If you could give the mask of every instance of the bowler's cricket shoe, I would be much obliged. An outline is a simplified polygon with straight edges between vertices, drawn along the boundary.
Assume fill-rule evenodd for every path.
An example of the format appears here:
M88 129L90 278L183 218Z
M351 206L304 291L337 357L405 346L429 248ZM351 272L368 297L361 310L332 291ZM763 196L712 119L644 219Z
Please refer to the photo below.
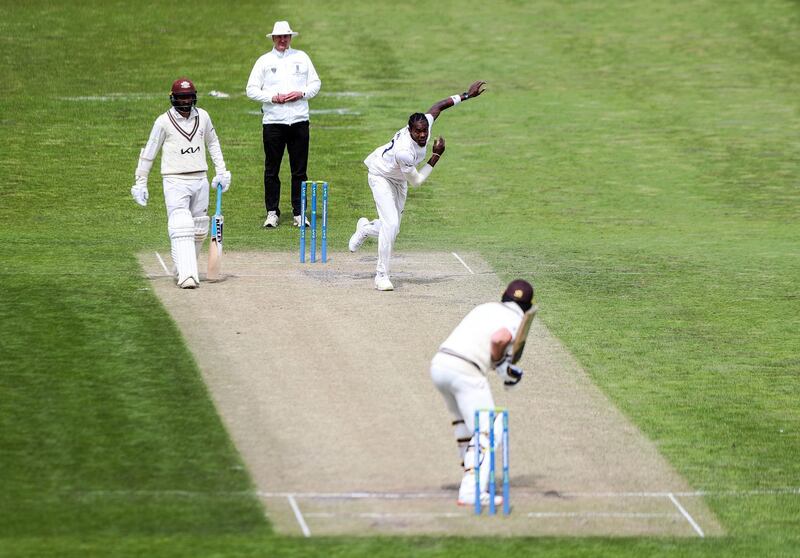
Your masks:
M374 283L377 290L382 291L393 291L394 287L387 275L378 274L375 277Z
M367 238L366 232L364 228L369 225L370 221L362 216L357 222L356 230L349 240L349 248L350 252L356 252Z

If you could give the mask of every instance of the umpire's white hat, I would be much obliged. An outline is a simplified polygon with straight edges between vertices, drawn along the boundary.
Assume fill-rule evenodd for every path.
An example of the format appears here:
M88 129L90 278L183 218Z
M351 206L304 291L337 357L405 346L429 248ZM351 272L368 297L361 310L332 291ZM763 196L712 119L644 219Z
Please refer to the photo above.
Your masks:
M288 35L295 36L299 34L292 31L288 22L289 21L276 21L273 28L272 32L266 35L266 37L270 38L274 35Z

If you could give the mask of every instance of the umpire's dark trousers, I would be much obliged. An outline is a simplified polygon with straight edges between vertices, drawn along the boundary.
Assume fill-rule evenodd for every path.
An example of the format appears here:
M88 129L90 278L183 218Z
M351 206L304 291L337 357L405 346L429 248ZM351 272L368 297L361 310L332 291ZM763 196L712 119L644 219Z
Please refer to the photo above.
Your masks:
M284 124L263 124L263 142L265 157L264 183L265 203L267 212L275 211L280 215L279 205L281 184L279 174L284 150L288 150L291 173L291 201L294 215L299 215L301 211L301 182L307 180L307 166L309 147L309 121L302 121L290 125Z

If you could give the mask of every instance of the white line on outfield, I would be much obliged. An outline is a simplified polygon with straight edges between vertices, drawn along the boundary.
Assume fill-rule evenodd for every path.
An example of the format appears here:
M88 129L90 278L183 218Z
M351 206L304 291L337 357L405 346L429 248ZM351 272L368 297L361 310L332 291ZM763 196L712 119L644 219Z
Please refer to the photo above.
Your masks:
M470 274L475 274L473 270L469 267L459 255L452 251L452 255L468 270Z
M700 527L691 516L679 502L672 493L669 493L669 498L682 514L701 538L704 538L704 533Z
M156 250L155 254L160 264L164 271L167 275L171 275L167 267L166 266L164 261L158 252Z
M287 497L290 504L294 512L296 518L298 522L305 537L310 537L311 533L309 528L301 512L293 495L289 494Z

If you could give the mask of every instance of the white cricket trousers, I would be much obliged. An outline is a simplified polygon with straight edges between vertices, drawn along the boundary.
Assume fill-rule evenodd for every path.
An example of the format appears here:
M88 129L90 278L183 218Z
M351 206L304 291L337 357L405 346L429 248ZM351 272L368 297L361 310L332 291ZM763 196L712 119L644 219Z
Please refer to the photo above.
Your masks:
M470 434L474 432L474 415L476 410L494 408L494 402L488 379L471 364L456 357L438 352L431 362L430 373L433 383L441 394L454 420L463 420L467 429ZM488 414L482 414L481 419L481 431L488 432L489 425Z
M368 236L378 236L378 256L376 270L378 275L388 275L390 270L390 262L393 248L399 229L408 189L407 182L396 182L380 176L368 173L368 181L376 206L379 218L371 222L365 231Z
M205 173L192 173L192 175L163 175L163 187L165 203L168 217L177 209L188 209L194 218L207 215L209 199L209 182Z

